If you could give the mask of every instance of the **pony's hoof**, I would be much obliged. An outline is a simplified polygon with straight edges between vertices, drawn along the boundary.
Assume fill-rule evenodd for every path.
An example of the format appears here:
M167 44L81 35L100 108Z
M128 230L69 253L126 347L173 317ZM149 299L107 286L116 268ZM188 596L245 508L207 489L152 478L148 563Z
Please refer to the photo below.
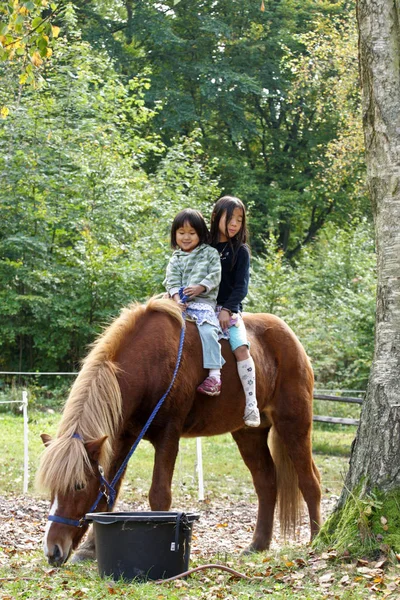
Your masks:
M241 553L242 556L248 556L255 553L259 552L258 550L251 545L249 547L244 549Z
M93 549L81 549L74 553L71 559L71 563L74 564L80 563L84 561L93 561L96 559L95 550Z

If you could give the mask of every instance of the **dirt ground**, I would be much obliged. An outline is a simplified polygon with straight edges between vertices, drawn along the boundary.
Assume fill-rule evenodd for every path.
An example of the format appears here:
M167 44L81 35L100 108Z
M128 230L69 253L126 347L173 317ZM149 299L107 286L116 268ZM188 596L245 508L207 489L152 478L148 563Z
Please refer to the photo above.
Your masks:
M227 499L218 501L204 502L192 502L187 506L174 506L171 510L184 510L201 514L199 520L194 522L191 553L206 558L212 557L217 558L241 553L250 544L256 520L257 505L242 501L231 502ZM11 497L0 496L0 562L6 559L9 554L26 552L41 549L49 508L49 502L26 496ZM304 514L295 538L289 541L290 544L306 544L309 540L309 527L307 515ZM116 506L116 511L149 511L148 505L144 501L133 504L119 501ZM337 500L336 496L329 496L322 499L322 511L324 520L332 510ZM276 523L273 536L272 549L276 549L283 544L279 531L279 524Z

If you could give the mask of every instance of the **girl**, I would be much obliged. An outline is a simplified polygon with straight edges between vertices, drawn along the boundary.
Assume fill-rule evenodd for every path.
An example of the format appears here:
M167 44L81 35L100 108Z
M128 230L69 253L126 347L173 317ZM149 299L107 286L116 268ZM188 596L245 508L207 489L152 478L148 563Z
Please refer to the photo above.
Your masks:
M246 426L257 427L260 423L260 416L257 404L255 386L255 367L254 362L249 352L249 345L244 324L241 316L242 302L248 291L250 260L250 252L246 242L247 238L246 217L245 207L240 199L232 196L224 196L218 200L213 209L211 225L211 245L217 249L221 260L222 272L221 282L217 298L217 312L222 330L228 334L231 347L237 361L238 373L244 390L246 403L244 418Z
M218 288L221 278L221 265L218 251L208 245L209 233L203 217L199 211L191 209L184 209L175 217L171 229L171 247L175 250L168 264L164 284L168 293L181 307L186 309L188 316L196 322L202 343L204 368L209 369L209 376L198 386L197 391L212 396L220 395L221 387L221 368L225 361L222 357L220 344L218 340L220 329L218 320L215 314L216 302Z

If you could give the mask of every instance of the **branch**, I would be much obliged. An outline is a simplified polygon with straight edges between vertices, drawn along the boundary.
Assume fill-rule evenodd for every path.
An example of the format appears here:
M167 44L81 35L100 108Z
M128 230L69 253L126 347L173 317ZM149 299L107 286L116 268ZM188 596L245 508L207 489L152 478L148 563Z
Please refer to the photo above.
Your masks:
M53 17L60 12L60 10L64 8L64 4L61 4L42 20L40 24L39 24L29 32L22 36L3 46L3 48L8 48L6 47L11 46L20 41L30 36L37 30L47 21L51 18Z

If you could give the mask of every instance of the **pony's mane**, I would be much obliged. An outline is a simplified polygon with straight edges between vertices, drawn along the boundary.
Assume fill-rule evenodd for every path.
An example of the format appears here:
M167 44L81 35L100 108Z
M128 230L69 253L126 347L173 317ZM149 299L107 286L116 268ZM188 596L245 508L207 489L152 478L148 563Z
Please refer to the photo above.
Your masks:
M57 432L56 438L50 442L42 456L37 476L37 482L40 487L51 490L54 494L65 493L76 485L86 486L90 462L84 445L80 439L72 436L75 432L86 442L94 441L104 436L109 436L102 447L100 461L106 471L112 459L112 443L118 431L122 414L122 399L117 379L118 365L113 361L124 337L134 329L139 319L149 312L163 312L182 323L182 314L176 303L170 300L155 297L150 299L145 305L134 303L122 310L120 316L109 325L93 344L91 350L83 362L81 370L70 391Z

